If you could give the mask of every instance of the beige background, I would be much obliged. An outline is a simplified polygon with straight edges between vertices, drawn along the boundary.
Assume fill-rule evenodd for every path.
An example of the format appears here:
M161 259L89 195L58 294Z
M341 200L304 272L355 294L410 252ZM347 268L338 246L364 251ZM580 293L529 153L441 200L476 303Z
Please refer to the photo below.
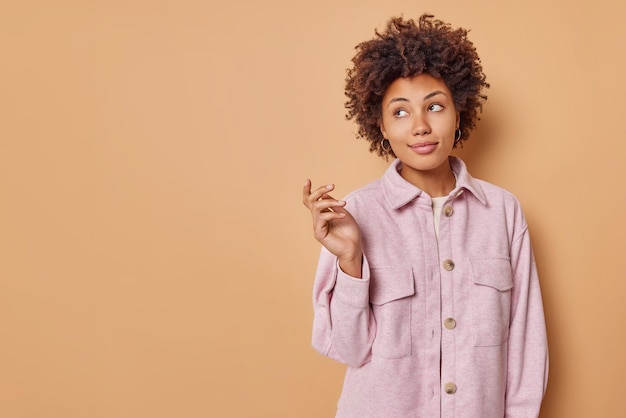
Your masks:
M367 144L354 139L354 126L344 120L343 80L355 44L366 39L392 15L418 16L425 11L470 29L492 86L480 126L461 153L473 174L513 191L522 202L531 228L544 292L552 367L542 418L624 417L623 395L626 307L623 263L625 244L625 72L626 8L616 0L585 2L538 0L510 2L482 0L440 2L347 0L287 1L114 0L102 1L3 1L0 9L0 416L9 418L332 417L344 368L310 349L311 287L319 246L312 238L309 215L300 200L301 185L308 176L316 183L336 182L339 196L378 177L388 164L367 152Z

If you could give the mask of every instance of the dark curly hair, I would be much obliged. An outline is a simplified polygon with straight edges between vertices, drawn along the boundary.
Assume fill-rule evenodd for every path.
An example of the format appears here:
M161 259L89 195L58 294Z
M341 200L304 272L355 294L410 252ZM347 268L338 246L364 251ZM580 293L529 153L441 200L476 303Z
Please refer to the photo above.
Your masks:
M481 91L489 87L475 48L467 38L468 30L462 28L454 29L447 23L434 19L434 15L424 14L417 20L405 20L401 17L394 17L389 20L383 33L375 31L375 37L356 46L357 53L352 60L354 66L347 71L345 93L348 99L344 105L348 109L347 120L355 119L358 126L357 136L370 141L370 151L384 157L395 156L391 150L382 146L383 137L378 124L382 115L382 99L386 90L393 81L401 77L410 77L426 73L443 80L452 93L455 106L460 115L461 140L466 140L479 118L483 103L487 98Z

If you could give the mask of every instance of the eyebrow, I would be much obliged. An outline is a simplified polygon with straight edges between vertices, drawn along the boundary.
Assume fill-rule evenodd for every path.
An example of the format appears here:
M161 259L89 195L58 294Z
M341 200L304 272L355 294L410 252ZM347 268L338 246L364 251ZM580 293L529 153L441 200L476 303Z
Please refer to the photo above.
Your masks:
M441 90L436 90L424 96L423 101L425 101L437 95L441 94L447 97L446 93ZM406 98L402 97L396 97L392 99L391 99L388 105L388 106L395 102L408 102L410 101Z

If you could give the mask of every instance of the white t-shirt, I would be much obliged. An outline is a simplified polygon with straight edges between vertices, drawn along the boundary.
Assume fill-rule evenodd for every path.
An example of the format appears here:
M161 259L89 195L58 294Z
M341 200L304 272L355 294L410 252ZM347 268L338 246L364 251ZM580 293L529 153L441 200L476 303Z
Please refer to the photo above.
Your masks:
M439 231L440 217L443 206L449 196L443 196L439 197L432 197L432 204L435 230L437 239L439 238ZM456 184L457 177L456 173L452 172L455 178L455 188Z
M448 196L437 197L431 198L432 202L434 221L435 230L437 238L438 238L439 231L440 217L442 209L444 204L448 198Z

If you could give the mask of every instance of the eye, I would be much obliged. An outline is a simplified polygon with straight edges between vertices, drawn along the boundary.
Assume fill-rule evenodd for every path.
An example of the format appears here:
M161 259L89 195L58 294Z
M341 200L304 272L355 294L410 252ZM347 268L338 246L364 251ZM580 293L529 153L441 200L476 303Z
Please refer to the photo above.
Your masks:
M444 109L442 105L438 104L431 104L428 108L428 110L434 112L438 112Z
M397 117L403 117L408 115L408 112L405 110L403 109L399 109L394 111L394 116Z

